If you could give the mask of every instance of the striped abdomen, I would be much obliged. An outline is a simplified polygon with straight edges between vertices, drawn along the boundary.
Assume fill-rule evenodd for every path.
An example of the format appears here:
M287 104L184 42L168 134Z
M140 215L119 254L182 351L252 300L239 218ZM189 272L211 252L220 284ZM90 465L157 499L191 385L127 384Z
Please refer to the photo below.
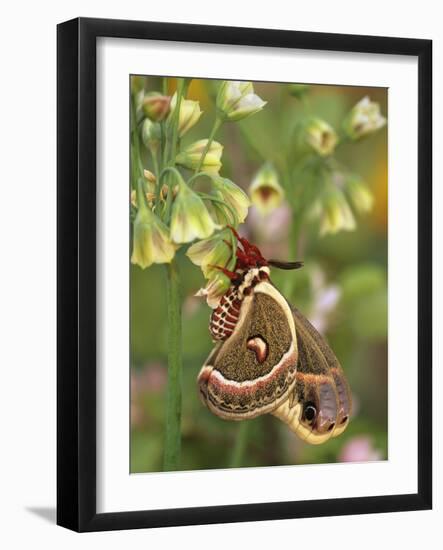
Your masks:
M209 329L214 340L226 340L231 335L234 330L239 317L242 300L238 296L238 289L232 286L221 299L217 308L212 312L209 325Z

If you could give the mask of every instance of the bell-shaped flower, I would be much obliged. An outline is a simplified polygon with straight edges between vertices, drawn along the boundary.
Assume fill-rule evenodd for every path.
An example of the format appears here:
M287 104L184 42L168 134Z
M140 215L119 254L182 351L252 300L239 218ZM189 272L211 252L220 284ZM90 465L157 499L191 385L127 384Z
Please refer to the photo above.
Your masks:
M332 154L338 142L338 137L334 129L324 120L317 118L313 118L309 120L304 129L304 139L306 144L316 152L319 156L328 156Z
M212 279L210 279L205 287L200 289L195 295L196 296L205 298L209 307L216 309L220 302L221 298L227 291L231 285L231 282L229 278L221 272L217 272Z
M372 209L374 198L370 190L360 177L352 175L348 177L345 182L345 191L351 204L357 212L362 213L368 212Z
M284 198L284 191L279 182L278 175L276 171L271 164L267 163L258 171L248 190L252 203L262 215L267 215L280 205Z
M233 257L233 246L229 244L232 240L232 232L227 228L207 238L199 241L191 245L187 250L186 254L195 265L200 266L204 275L207 279L211 278L220 271L216 267L226 267Z
M138 265L143 269L148 267L154 263L170 263L175 254L176 247L170 240L168 228L150 209L144 202L138 209L133 228L133 246L131 262Z
M207 145L208 141L206 138L190 144L186 149L180 152L176 157L176 163L191 170L197 169L200 164L201 159ZM221 158L223 150L223 146L219 143L215 141L212 141L201 166L201 171L218 174L219 171L222 165Z
M170 229L171 240L175 243L185 243L190 242L197 238L203 239L210 236L217 227L210 215L202 199L180 178L177 194L173 202Z
M342 230L350 231L355 229L356 225L354 217L350 207L346 200L346 199L341 190L331 185L327 192L322 196L322 216L320 228L320 235L331 234L335 234Z
M197 123L202 114L199 102L192 100L182 98L179 115L178 130L179 137L183 137L183 135ZM177 94L174 94L171 101L170 108L170 113L168 117L168 123L172 122L177 101Z
M171 98L169 96L163 95L157 92L152 92L145 95L144 97L142 106L144 114L150 119L155 122L159 122L165 119L168 114L169 115Z
M346 117L343 123L343 127L346 134L351 140L357 140L362 138L375 132L386 124L386 118L381 115L380 106L377 102L372 102L367 95L354 106Z
M216 190L216 195L222 200L235 212L237 219L237 223L243 223L248 213L248 209L251 203L247 195L242 189L229 179L218 176L211 179Z
M232 81L223 81L220 87L217 95L216 104L218 114L221 120L226 121L238 121L258 112L265 106L267 102L262 100L259 96L254 93L252 82Z

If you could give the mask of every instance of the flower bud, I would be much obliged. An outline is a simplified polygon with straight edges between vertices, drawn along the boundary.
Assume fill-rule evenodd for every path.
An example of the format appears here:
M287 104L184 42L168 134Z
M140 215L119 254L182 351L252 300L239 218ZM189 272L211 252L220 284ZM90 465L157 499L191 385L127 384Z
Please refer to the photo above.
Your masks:
M297 84L293 83L295 84L289 84L288 89L289 87L289 92L292 96L297 98L298 99L302 99L310 89L310 86L306 84Z
M306 144L316 152L319 156L327 156L332 154L338 142L338 137L334 129L324 120L317 118L313 118L309 120L304 129L304 140Z
M142 105L144 114L150 119L155 122L159 122L165 119L168 114L169 115L171 98L168 96L163 95L157 92L152 92L144 96L143 103Z
M145 146L153 152L157 151L160 145L161 141L161 133L160 126L157 122L152 122L149 118L145 118L143 122L142 129L142 140Z
M225 121L239 121L261 110L267 103L254 93L252 82L230 81L223 81L218 92L216 101L217 111L221 119Z
M174 256L176 248L170 239L167 226L145 205L139 208L134 222L133 241L133 249L131 258L131 262L138 265L143 269L155 263L169 263Z
M176 158L176 163L191 170L194 170L198 168L202 155L207 145L208 141L207 139L202 139L190 145L183 151L178 154ZM203 171L218 174L219 171L222 165L220 161L223 149L222 145L216 141L212 141L210 147L205 156L201 169Z
M345 182L345 190L351 204L357 212L362 213L369 212L372 208L374 200L372 193L359 176L349 176Z
M367 95L354 106L346 117L343 123L343 127L346 134L351 140L357 140L373 133L384 126L386 123L386 118L381 115L379 104L370 100Z
M257 173L249 188L249 193L252 203L262 215L266 215L276 208L282 203L284 196L284 191L279 182L277 173L271 164L267 163Z
M146 169L144 169L144 176L148 183L151 184L156 184L156 176L150 171Z
M155 193L151 191L147 191L145 194L147 203L150 208L153 206L153 202L155 198ZM131 190L131 204L136 208L138 208L137 199L137 194L135 189Z
M216 190L216 195L235 211L237 218L237 223L243 223L248 213L248 209L251 203L245 192L238 186L229 179L218 176L213 178L213 183Z
M189 258L195 265L200 266L204 275L208 279L212 278L215 274L221 272L213 266L226 267L233 256L233 248L228 243L232 241L232 232L227 228L206 239L201 240L191 245L186 253Z
M177 195L173 203L170 230L171 238L174 243L184 243L193 241L196 237L202 239L208 237L213 233L216 226L209 213L202 199L181 179L179 185Z
M199 103L200 102L182 98L179 115L178 130L179 136L180 138L197 123L202 114ZM168 118L168 122L172 121L173 114L176 107L177 99L177 94L174 94L171 101L170 108L170 113Z
M342 192L331 184L330 187L324 195L322 199L323 214L320 229L320 235L331 234L335 234L342 230L354 230L356 225L354 217L350 208Z

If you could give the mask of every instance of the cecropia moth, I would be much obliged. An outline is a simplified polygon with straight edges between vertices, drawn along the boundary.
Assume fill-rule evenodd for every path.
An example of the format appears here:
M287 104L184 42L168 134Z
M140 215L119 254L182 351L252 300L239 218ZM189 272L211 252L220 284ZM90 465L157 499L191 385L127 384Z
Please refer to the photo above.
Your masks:
M202 400L212 413L226 420L239 420L250 419L266 413L272 414L287 424L303 441L313 444L319 444L341 434L348 425L351 411L351 396L349 386L337 358L323 337L299 311L291 306L270 280L270 266L286 269L297 269L303 265L299 262L288 263L264 259L258 248L234 232L239 244L236 251L236 265L234 271L219 267L231 279L231 285L227 292L220 298L211 315L209 329L216 344L198 375L198 388Z

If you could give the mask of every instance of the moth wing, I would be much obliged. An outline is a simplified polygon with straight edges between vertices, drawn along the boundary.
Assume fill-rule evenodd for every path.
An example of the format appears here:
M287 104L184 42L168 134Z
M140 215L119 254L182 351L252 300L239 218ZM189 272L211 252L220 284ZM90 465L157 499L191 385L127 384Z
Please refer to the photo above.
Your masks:
M295 433L304 441L313 444L319 444L339 435L345 430L348 424L351 411L351 395L349 386L342 369L335 355L325 340L313 326L297 309L293 307L293 316L296 328L299 359L298 363L295 388L289 399L274 411L275 415L288 424Z
M250 295L243 298L239 318L231 336L216 345L203 366L198 377L200 395L203 401L213 413L225 419L238 420L255 417L273 410L286 400L295 387L298 355L296 333L294 317L286 300L271 283L265 281L258 284Z

